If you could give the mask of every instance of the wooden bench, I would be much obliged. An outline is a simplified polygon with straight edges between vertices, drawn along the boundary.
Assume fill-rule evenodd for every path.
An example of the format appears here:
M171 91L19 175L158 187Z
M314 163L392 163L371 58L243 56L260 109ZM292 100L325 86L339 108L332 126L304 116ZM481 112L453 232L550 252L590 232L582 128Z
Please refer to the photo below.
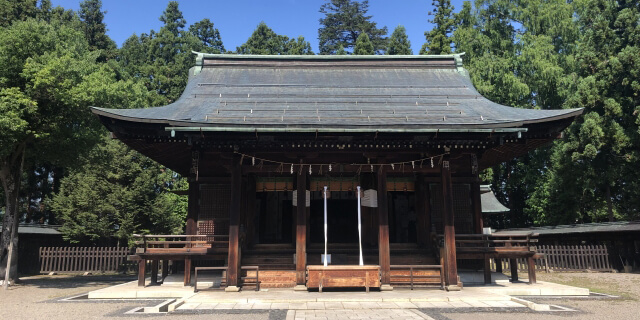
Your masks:
M135 254L128 256L128 260L133 261L138 261L138 286L145 286L145 282L146 264L147 260L151 260L151 283L156 285L158 273L158 262L163 261L163 271L162 278L166 277L167 273L169 260L184 260L185 265L184 280L184 286L189 285L191 280L191 263L192 259L226 259L228 248L228 241L218 239L228 238L228 235L141 235L133 234L134 238L141 239L134 242L137 246Z
M332 288L336 287L340 288L351 287L364 287L367 293L370 287L380 287L380 267L376 265L362 266L334 266L307 266L307 288L318 288L320 293L325 288Z
M517 259L522 258L527 259L529 283L536 284L535 265L534 259L541 257L537 253L535 248L531 245L537 242L537 234L531 233L522 233L524 234L502 235L462 234L456 234L456 259L484 260L484 280L485 284L491 283L491 278L490 259L509 259L511 264L511 271L512 281L518 281L517 264Z

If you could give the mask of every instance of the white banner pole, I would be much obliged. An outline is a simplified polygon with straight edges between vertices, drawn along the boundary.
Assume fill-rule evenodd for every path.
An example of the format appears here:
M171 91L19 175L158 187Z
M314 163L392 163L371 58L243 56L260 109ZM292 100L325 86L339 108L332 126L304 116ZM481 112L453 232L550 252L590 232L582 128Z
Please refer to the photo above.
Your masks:
M363 267L363 253L362 249L361 230L361 193L360 195L361 187L357 185L357 193L358 213L358 226L359 246L359 265Z
M325 243L324 250L324 266L327 267L327 244L328 240L327 235L327 186L324 186L324 237L324 245Z

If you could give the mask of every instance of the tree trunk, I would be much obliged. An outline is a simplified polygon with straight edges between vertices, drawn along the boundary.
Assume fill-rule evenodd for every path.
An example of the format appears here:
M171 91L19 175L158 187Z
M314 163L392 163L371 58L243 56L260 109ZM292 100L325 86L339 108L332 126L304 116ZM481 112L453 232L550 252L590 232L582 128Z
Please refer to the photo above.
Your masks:
M18 202L25 147L26 143L22 143L7 157L2 161L0 169L0 180L4 189L6 206L2 226L2 235L0 238L0 275L4 276L6 272L7 261L9 257L9 247L12 240L14 249L11 258L11 265L9 279L11 281L17 281L18 241L18 230L19 217ZM11 239L13 233L13 239Z
M610 185L607 185L606 191L606 195L608 208L608 214L609 220L610 222L614 222L614 217L612 201L611 196L611 189Z

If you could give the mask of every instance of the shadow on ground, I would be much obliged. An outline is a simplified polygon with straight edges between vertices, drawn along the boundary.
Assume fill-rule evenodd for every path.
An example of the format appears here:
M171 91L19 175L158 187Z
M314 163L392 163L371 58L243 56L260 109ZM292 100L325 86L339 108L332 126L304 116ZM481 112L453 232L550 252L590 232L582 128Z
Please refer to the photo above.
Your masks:
M47 276L37 276L21 277L19 282L16 283L16 287L26 287L28 286L42 288L60 288L95 287L100 287L106 285L115 285L126 282L135 280L136 276L130 275L61 275Z

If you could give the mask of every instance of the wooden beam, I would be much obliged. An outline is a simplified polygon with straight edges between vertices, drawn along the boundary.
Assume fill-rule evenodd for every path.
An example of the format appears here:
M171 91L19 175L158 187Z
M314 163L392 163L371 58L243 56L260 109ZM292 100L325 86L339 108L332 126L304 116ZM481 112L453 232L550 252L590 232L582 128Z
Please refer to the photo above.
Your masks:
M189 183L188 198L188 209L186 225L186 235L195 235L198 233L198 229L197 225L199 213L200 191L200 183L195 181L193 178Z
M381 166L378 171L377 182L378 211L379 231L378 241L379 257L379 263L381 270L381 279L382 285L390 286L390 254L388 212L387 189L387 171L385 167Z
M450 287L458 285L457 275L457 266L456 255L455 238L454 217L453 206L452 183L449 157L445 155L442 162L441 171L441 179L443 202L444 245L445 251L445 276L446 284Z
M227 282L227 291L238 291L238 271L240 267L239 254L239 223L241 207L242 177L241 173L240 156L236 155L235 160L230 167L231 175L231 190L229 219L229 244L228 259Z
M482 234L483 230L483 219L481 203L480 184L480 180L473 182L472 181L471 185L471 198L472 210L474 217L474 232L477 234Z
M306 218L307 214L306 205L307 175L303 169L300 173L295 176L297 177L296 184L297 200L296 213L296 281L297 286L306 286L306 251L307 225Z

